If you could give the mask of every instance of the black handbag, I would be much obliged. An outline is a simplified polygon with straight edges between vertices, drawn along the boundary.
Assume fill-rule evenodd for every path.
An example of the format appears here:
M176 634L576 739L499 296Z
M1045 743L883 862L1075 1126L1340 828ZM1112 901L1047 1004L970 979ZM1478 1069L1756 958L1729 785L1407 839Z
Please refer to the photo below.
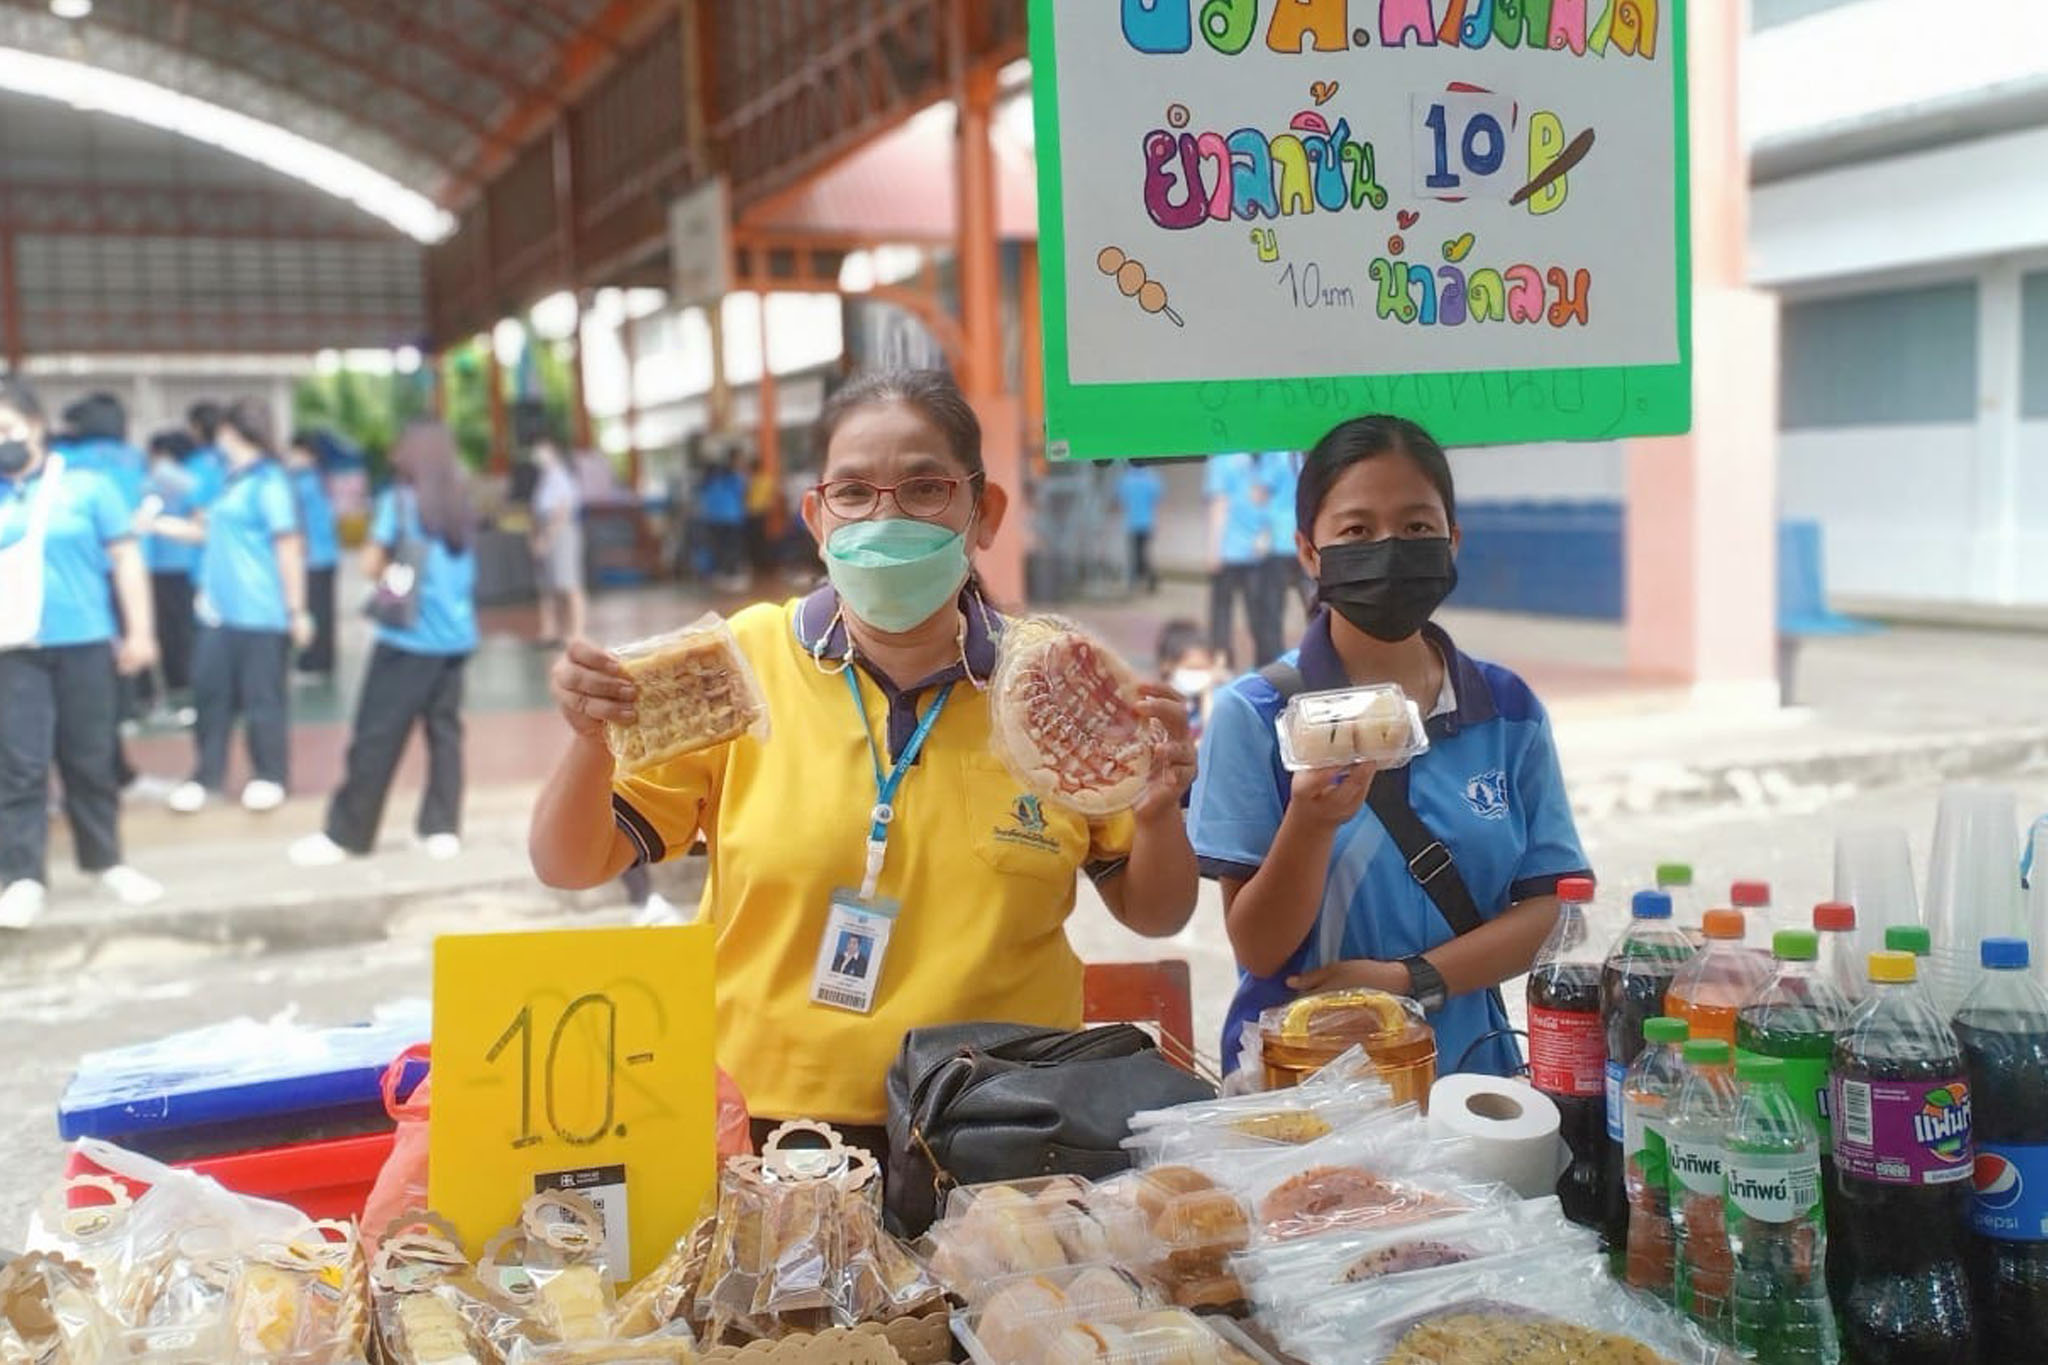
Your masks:
M395 630L410 630L417 622L420 605L420 592L428 558L428 546L424 536L412 530L417 523L416 505L408 491L401 490L395 494L395 535L388 550L388 560L372 588L364 611L376 623Z
M971 1023L910 1031L887 1080L889 1146L885 1204L891 1231L907 1239L922 1235L936 1219L946 1192L957 1186L1065 1173L1097 1180L1130 1168L1129 1154L1121 1147L1134 1113L1215 1098L1215 1087L1168 1061L1145 1031L1127 1023L1073 1032L1002 1023Z

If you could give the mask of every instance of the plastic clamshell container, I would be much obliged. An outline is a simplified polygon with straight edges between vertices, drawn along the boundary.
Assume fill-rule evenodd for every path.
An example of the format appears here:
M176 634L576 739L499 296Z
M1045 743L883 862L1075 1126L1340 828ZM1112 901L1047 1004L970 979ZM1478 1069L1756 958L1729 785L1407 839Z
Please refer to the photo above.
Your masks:
M1141 1217L1134 1208L1103 1196L1089 1181L1064 1175L957 1188L949 1196L945 1219L932 1231L937 1250L932 1265L965 1297L975 1297L975 1284L1004 1276L1099 1263L1144 1264L1155 1254Z
M1430 748L1422 713L1397 684L1374 685L1300 694L1291 700L1275 721L1284 767L1294 772L1348 767L1365 762L1388 768L1403 765Z
M981 1340L966 1317L955 1317L955 1332L970 1360L979 1365L1139 1365L1260 1365L1255 1357L1221 1337L1201 1319L1188 1312L1171 1309L1154 1309L1117 1320L1080 1321L1066 1326L1039 1344L1036 1354L1022 1355L992 1348Z
M1291 1088L1353 1047L1362 1045L1376 1070L1389 1087L1396 1104L1415 1103L1425 1106L1438 1069L1435 1036L1419 1005L1409 998L1363 988L1307 996L1267 1010L1260 1017L1261 1054L1268 1090Z
M1076 1322L1121 1320L1163 1307L1157 1294L1125 1269L1106 1265L1059 1269L1009 1278L991 1285L981 1305L965 1314L967 1323L991 1358L1002 1361L1032 1362L1043 1359L1051 1340Z

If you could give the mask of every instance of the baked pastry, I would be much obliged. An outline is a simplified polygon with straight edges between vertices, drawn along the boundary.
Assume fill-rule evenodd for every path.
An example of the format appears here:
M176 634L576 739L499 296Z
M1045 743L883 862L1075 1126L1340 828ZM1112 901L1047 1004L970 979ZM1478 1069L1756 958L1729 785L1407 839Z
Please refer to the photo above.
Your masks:
M399 1359L414 1365L481 1365L469 1349L466 1329L462 1319L455 1309L434 1293L409 1293L399 1300L395 1312L401 1340L397 1345Z
M1423 1240L1379 1248L1362 1256L1345 1270L1342 1279L1349 1284L1391 1275L1458 1264L1472 1259L1473 1252L1443 1242Z
M1329 1123L1315 1113L1306 1111L1279 1111L1273 1113L1249 1116L1231 1121L1227 1127L1242 1135L1266 1141L1290 1145L1302 1145L1328 1135L1333 1131Z
M1176 1275L1203 1277L1217 1275L1226 1257L1249 1246L1250 1230L1246 1215L1238 1200L1226 1191L1214 1189L1181 1195L1170 1202L1153 1223L1154 1236L1168 1249L1167 1268Z
M1221 1365L1221 1342L1200 1321L1184 1311L1169 1310L1140 1316L1126 1324L1129 1337L1130 1360L1148 1365Z
M1400 1338L1385 1365L1467 1365L1471 1362L1513 1362L1517 1365L1673 1365L1666 1356L1631 1338L1536 1316L1480 1311L1439 1316L1413 1327Z
M1340 767L1363 762L1389 762L1413 756L1419 728L1417 710L1398 686L1386 685L1299 695L1276 720L1285 766L1294 770Z
M1135 710L1138 682L1134 673L1107 648L1071 626L1044 617L1013 623L1003 643L1003 657L991 693L993 736L999 750L1019 779L1038 793L1089 816L1108 815L1134 806L1150 773L1154 729Z
M1070 1298L1052 1281L1040 1276L1005 1285L990 1296L975 1328L976 1336L996 1362L1031 1362L1042 1351L1045 1338L1055 1332L1069 1315Z
M1134 1196L1140 1210L1149 1221L1155 1221L1174 1199L1183 1195L1216 1189L1215 1182L1200 1171L1188 1166L1167 1165L1154 1168L1139 1176L1134 1183Z
M1143 1311L1146 1299L1136 1283L1126 1272L1107 1266L1095 1266L1080 1271L1066 1287L1065 1299L1076 1315L1085 1320L1114 1321Z
M1234 1308L1245 1301L1246 1293L1239 1278L1226 1269L1212 1275L1174 1280L1168 1286L1169 1296L1176 1306L1196 1310L1225 1310Z
M1301 997L1288 1006L1282 1018L1280 1034L1285 1041L1303 1041L1315 1038L1341 1037L1362 1039L1405 1030L1413 1023L1402 997L1367 988L1352 988Z
M736 739L763 721L767 707L731 634L721 623L716 629L695 630L620 651L619 662L638 689L634 725L607 724L607 741L623 772L636 772Z
M1387 1225L1425 1220L1457 1207L1444 1198L1385 1180L1365 1171L1348 1167L1316 1167L1292 1178L1275 1188L1261 1204L1260 1216L1268 1235L1280 1241L1340 1226Z

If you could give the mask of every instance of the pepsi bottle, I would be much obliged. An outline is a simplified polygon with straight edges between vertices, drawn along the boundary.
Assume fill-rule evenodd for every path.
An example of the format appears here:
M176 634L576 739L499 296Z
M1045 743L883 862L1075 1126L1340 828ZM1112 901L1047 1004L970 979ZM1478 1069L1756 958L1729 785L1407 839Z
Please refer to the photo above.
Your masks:
M2029 949L2024 939L1986 938L1980 946L1984 974L1955 1017L1954 1028L1961 1043L1975 1107L1977 1148L1970 1267L1988 1361L2021 1360L2048 1348L2048 1192L2048 995L2029 975Z

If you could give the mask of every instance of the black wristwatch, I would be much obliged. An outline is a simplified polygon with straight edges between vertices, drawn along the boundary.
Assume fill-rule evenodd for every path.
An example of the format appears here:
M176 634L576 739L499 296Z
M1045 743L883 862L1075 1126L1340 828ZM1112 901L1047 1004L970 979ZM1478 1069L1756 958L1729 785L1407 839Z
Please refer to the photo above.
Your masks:
M1402 960L1409 974L1409 995L1427 1012L1439 1011L1448 1000L1447 984L1436 968L1423 956L1417 955Z

